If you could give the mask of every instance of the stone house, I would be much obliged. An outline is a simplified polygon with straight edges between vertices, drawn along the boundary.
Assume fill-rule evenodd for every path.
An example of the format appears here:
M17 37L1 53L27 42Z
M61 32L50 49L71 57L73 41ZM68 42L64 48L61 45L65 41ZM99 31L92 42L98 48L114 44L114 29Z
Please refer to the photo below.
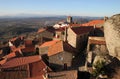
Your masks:
M48 59L48 55L47 57L49 47L58 42L59 41L61 40L54 40L46 42L41 45L36 45L36 49L38 49L39 54L42 58L45 63L48 64L49 64Z
M0 73L1 73L0 76L1 79L25 79L34 77L39 76L43 76L45 75L47 71L51 71L51 70L42 60L40 56L36 55L37 56L33 56L23 57L15 58L8 60L3 64L0 66L0 68L1 72Z
M76 53L77 55L75 48L72 47L72 46L65 42L61 41L58 42L53 45L49 47L48 54L50 67L55 70L59 70L68 69L72 67L73 61L75 57Z
M96 56L100 56L101 58L104 58L108 54L108 51L106 46L105 38L104 37L89 37L89 39L88 39L88 45L87 45L87 54L88 54L87 61L87 62L92 64L95 59ZM102 57L101 56L102 56Z
M65 28L64 27L62 28L55 29L55 37L53 38L54 40L59 39L60 40L64 40L64 38L65 32L64 34Z
M39 47L39 54L41 55L45 55L46 54L47 56L49 47L56 43L60 41L61 40L54 40L46 42L41 45L36 46L38 49Z
M39 38L43 38L43 37L51 39L53 39L53 38L55 34L53 33L55 33L55 29L51 27L46 27L48 28L42 28L38 30L37 35L36 37Z
M69 27L67 30L67 36L66 34L67 38L68 39L66 39L68 43L72 46L76 48L80 51L83 51L86 46L87 46L87 42L89 34L93 31L93 27L89 26L91 27L87 27L81 26L83 27Z

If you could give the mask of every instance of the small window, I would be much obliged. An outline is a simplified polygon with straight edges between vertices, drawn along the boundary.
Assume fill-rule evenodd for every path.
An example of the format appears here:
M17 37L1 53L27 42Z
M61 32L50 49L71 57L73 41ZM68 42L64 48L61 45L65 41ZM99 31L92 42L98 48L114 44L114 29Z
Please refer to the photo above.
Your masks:
M59 60L63 61L63 57L59 55L58 58Z

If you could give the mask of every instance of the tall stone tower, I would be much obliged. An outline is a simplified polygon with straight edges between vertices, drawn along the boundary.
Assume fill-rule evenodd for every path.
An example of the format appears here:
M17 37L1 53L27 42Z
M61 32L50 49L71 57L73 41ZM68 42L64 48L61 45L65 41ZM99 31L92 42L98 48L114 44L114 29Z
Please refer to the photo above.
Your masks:
M70 16L67 17L67 22L70 23L72 23L72 17Z
M113 16L109 18L105 18L104 28L105 38L108 50L110 55L114 57L116 57L120 59L120 14L115 14L117 15L113 15Z

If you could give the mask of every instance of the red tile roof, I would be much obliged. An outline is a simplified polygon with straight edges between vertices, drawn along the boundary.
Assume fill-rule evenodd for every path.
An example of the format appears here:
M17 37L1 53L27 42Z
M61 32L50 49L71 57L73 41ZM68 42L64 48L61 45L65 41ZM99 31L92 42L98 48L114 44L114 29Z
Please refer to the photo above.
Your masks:
M6 63L7 59L6 58L0 61L0 65L4 65L2 64Z
M60 41L58 42L50 47L49 46L48 52L48 56L54 55L63 51L63 48L62 41Z
M36 62L41 60L41 57L37 55L38 56L32 56L24 57L14 58L12 59L7 61L7 62L0 66L0 68L10 68L20 66L31 63Z
M58 42L53 45L49 47L48 52L48 56L51 56L59 53L63 51L67 51L73 53L77 51L72 47L72 46L65 42L61 41Z
M88 33L93 30L93 27L89 26L85 27L81 26L82 27L73 27L71 28L75 34L79 35L82 34Z
M31 76L32 77L34 77L43 75L48 72L52 71L41 59L40 61L32 63L31 65L30 63Z
M87 23L82 24L82 26L92 26L100 24L104 24L104 20L94 20L92 21L91 21Z
M44 43L39 47L43 47L50 46L58 42L60 40L54 40L50 41Z
M28 74L26 70L15 70L17 71L13 70L14 71L10 70L12 71L1 71L0 74L0 79L24 79L28 77L28 75L26 74Z
M11 52L7 55L6 55L2 58L6 58L9 59L15 57L16 57L16 52L19 52L19 54L23 54L22 53L21 49L26 48L24 46L20 46L22 47L14 48L15 49L11 51L13 52Z
M16 53L15 52L11 52L11 53L3 57L9 59L15 57L16 55Z

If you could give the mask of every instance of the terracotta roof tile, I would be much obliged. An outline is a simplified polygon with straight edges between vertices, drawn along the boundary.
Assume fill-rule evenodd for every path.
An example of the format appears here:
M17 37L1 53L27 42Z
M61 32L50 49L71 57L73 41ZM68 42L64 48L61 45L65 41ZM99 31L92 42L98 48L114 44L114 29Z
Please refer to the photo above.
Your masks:
M36 62L41 60L41 57L37 55L38 56L32 56L24 57L14 58L10 60L7 61L7 62L0 66L0 68L10 68L19 66L31 63Z
M53 71L41 60L40 56L37 55L37 56L24 57L16 58L9 60L9 61L2 65L1 66L0 68L2 68L6 70L6 68L9 70L9 69L12 71L6 71L1 72L0 77L0 78L5 79L3 78L8 79L17 79L16 76L17 77L21 77L19 78L18 79L44 79L45 78L41 75L43 75L48 72ZM13 69L17 67L19 68L18 65L19 67L20 65L20 70L16 71ZM26 64L28 64L27 66L27 68L29 64L29 68L29 69L26 69ZM30 78L27 78L29 73L30 73ZM24 70L21 70L22 67ZM30 72L28 72L29 70L30 69ZM10 76L10 78L7 77ZM2 74L4 75L1 75Z
M2 64L6 63L7 59L4 59L0 61L0 65L4 65Z
M48 56L51 56L59 53L63 51L67 51L72 53L76 52L75 48L72 47L72 46L65 42L61 41L58 42L53 45L49 47L48 52Z
M16 52L19 52L21 55L22 51L20 50L26 47L22 46L21 47L15 48L11 51L13 52L11 52L7 55L6 55L2 58L6 58L9 59L15 57L16 57Z
M49 75L48 79L78 79L78 75L76 74L78 74L77 70L70 70L72 71L67 71L55 72L48 73Z
M60 40L54 40L50 41L44 43L39 47L43 47L50 46L58 42Z
M30 64L31 73L31 77L34 77L43 75L48 72L52 71L41 59L40 61L32 63L33 64Z
M82 27L73 27L70 29L74 30L72 31L78 35L86 33L89 33L92 29L93 31L93 27L87 26L89 27L85 27L81 26Z
M48 52L48 56L49 56L59 53L63 51L63 46L62 41L60 41L58 42L53 45L49 47Z
M28 75L26 74L28 74L26 70L22 71L24 70L15 70L17 71L13 70L15 71L4 71L0 72L0 79L24 79L28 77Z
M11 52L11 53L3 57L9 59L15 57L16 57L16 53L15 52Z
M93 20L87 23L82 24L82 26L92 26L100 24L104 24L104 20Z

